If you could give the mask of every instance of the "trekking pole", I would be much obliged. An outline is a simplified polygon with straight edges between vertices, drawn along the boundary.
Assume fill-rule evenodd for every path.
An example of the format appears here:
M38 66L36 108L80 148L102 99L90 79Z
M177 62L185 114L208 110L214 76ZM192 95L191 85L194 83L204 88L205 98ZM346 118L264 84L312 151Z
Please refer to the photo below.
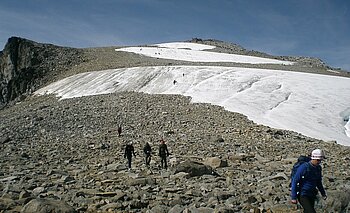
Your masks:
M294 212L299 209L301 209L301 207L299 203L295 204L293 204L289 205L289 212Z
M297 211L298 209L302 209L302 207L298 201L297 205L297 209L296 207Z

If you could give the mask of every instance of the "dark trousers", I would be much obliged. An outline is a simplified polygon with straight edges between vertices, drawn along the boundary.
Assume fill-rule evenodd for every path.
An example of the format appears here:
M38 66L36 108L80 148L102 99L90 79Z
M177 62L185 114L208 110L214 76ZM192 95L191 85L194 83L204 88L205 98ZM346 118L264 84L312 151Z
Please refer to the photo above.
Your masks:
M127 156L128 162L128 168L131 169L132 156Z
M150 164L151 159L151 155L147 155L146 153L145 158L146 167L147 166L151 165Z
M315 198L304 196L300 196L299 201L302 207L303 207L304 213L316 213L314 206L315 202Z
M161 168L163 168L167 169L167 157L165 156L161 156ZM164 168L163 166L164 164Z

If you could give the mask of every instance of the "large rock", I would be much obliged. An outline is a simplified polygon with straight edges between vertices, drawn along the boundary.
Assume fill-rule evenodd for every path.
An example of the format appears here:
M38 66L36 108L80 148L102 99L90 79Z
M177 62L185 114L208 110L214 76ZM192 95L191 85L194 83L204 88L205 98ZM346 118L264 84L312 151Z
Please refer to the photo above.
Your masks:
M47 212L54 213L76 213L75 209L63 201L58 200L40 199L34 199L29 202L22 208L21 213L49 213Z
M188 173L190 177L206 175L217 175L217 174L213 169L212 167L208 166L198 162L190 161L185 161L176 166L175 171L175 173L183 172Z
M333 190L328 192L328 197L326 201L324 202L325 204L324 208L326 212L349 212L350 210L350 188L345 188L341 190Z
M227 161L225 160L223 160L217 157L209 157L211 158L207 158L204 160L204 164L212 167L213 168L227 167L228 165Z

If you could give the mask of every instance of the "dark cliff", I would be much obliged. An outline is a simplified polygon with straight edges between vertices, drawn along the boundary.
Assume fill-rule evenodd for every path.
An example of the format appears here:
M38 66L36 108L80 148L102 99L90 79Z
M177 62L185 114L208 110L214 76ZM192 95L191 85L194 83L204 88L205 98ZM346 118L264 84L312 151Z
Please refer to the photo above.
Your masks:
M50 44L42 44L18 37L11 37L0 54L0 110L9 104L23 99L26 95L30 94L41 86L45 84L56 75L59 75L60 71L64 70L80 62L81 58L81 50L72 48L60 47Z

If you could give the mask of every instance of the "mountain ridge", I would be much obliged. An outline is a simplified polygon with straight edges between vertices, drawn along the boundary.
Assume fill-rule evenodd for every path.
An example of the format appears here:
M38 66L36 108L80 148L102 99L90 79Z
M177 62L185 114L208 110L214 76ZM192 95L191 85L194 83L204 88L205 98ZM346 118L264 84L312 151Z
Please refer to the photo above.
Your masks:
M329 200L317 202L317 211L336 212L350 212L349 160L350 149L333 141L327 142L289 131L256 124L243 115L227 111L222 107L201 103L191 103L191 98L178 95L154 95L132 92L124 92L59 100L52 95L37 96L31 95L31 91L65 77L84 72L133 66L188 65L242 66L275 69L297 69L302 72L329 74L325 68L302 66L260 65L229 63L198 63L151 58L131 53L116 52L115 47L79 49L58 47L50 60L40 60L48 53L45 45L38 44L38 49L32 52L31 46L23 48L20 40L16 51L25 56L19 63L12 63L16 69L5 69L17 80L23 80L12 70L37 72L35 84L29 82L15 89L24 88L24 97L0 110L0 192L0 211L9 212L39 212L40 208L49 211L53 208L62 212L234 212L299 212L295 205L290 203L289 192L289 177L292 166L300 154L308 154L312 149L321 148L326 152L327 158L323 163L323 179ZM158 143L161 138L166 140L170 153L168 170L162 170L159 166L160 159L157 154ZM127 170L126 161L123 157L125 144L132 141L137 155L133 159L131 172ZM153 150L151 165L148 169L144 164L142 148L145 142L150 142ZM42 51L38 61L31 61L33 54ZM122 126L122 136L117 135L117 126ZM44 79L40 74L47 75Z
M261 52L253 50L248 50L241 46L237 44L222 41L213 39L204 39L194 38L190 40L188 40L188 42L199 43L216 46L216 48L212 51L228 53L235 54L239 54L253 56L269 58L283 60L298 62L300 64L307 66L325 67L329 69L334 69L325 64L321 59L312 57L300 56L276 56Z
M202 40L204 39L193 38L190 42L216 45L220 46L210 51L223 52L287 60L296 61L297 65L290 66L268 65L257 65L233 63L199 63L161 59L156 59L129 53L116 53L112 51L114 47L80 48L62 47L51 44L43 44L19 37L11 37L8 41L0 55L0 109L4 107L11 102L15 103L31 93L40 87L64 77L82 72L116 68L121 68L137 66L190 65L208 65L237 66L259 68L278 69L296 71L308 72L349 77L350 73L337 70L336 72L329 72L330 67L326 65L319 59L307 57L277 56L273 56L263 53L255 51L249 51L238 45L211 39Z

